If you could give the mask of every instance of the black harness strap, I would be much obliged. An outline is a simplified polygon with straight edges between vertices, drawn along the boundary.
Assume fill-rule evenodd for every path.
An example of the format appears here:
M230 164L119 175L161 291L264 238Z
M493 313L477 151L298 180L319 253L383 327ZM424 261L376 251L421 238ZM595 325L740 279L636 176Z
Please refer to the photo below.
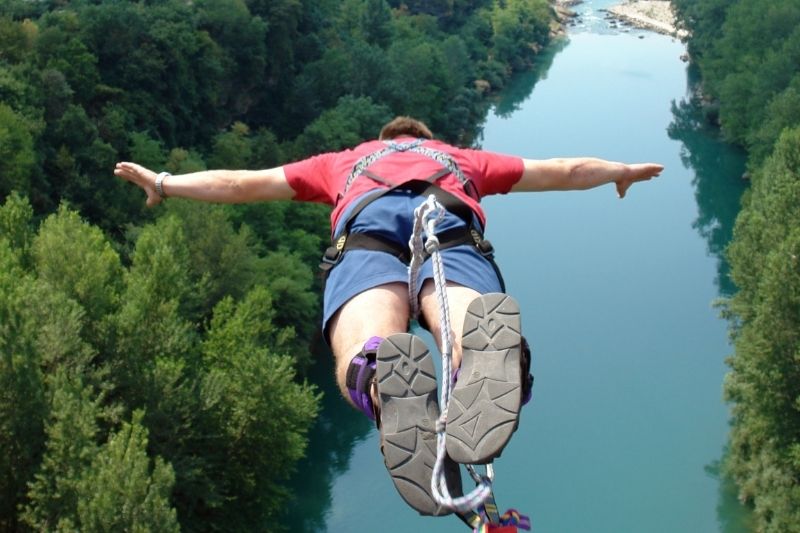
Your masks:
M494 259L494 249L490 241L484 238L480 227L474 223L472 210L458 198L428 181L415 180L401 185L381 190L365 195L351 211L344 223L344 229L338 236L334 237L332 245L326 249L319 266L325 277L332 268L338 264L346 251L360 249L384 252L396 257L404 263L409 264L412 257L408 245L374 233L350 233L349 228L351 223L364 208L378 198L394 190L401 189L409 190L421 196L434 194L445 209L461 218L468 226L448 229L437 235L440 250L466 244L474 245L479 253L490 263L498 278L503 292L505 292L505 285L501 272ZM423 252L426 258L430 254Z
M411 253L407 245L374 233L350 233L350 224L365 207L379 198L395 190L407 190L423 197L433 194L437 200L447 211L456 215L465 222L466 227L453 228L437 234L440 250L466 244L473 244L480 254L489 261L496 273L503 292L505 285L499 269L494 260L494 248L488 240L484 239L482 229L475 223L472 209L465 202L434 184L437 180L451 173L456 174L469 195L477 199L477 193L471 181L465 178L453 159L447 154L420 146L421 140L411 143L399 144L394 143L379 151L364 157L357 162L347 181L346 190L358 175L363 175L387 187L365 194L350 211L342 226L342 232L332 237L332 244L325 252L319 266L325 276L333 267L337 265L346 251L360 249L384 252L396 257L406 264L411 262ZM396 184L389 181L371 171L367 167L382 157L398 151L413 151L432 158L445 167L423 180L413 180Z

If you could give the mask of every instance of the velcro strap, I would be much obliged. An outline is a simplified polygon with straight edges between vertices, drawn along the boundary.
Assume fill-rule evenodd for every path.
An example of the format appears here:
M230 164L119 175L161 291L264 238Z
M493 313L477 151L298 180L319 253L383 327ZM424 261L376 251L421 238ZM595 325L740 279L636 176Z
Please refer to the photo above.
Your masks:
M361 393L369 393L369 385L376 372L374 368L370 365L368 360L362 355L357 355L348 367L346 375L346 387L351 390Z

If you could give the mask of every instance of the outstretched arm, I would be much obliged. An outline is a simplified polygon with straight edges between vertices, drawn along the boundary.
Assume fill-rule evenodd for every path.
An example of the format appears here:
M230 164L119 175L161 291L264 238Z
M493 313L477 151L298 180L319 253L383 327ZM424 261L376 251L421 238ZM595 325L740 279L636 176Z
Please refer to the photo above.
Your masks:
M243 203L259 201L293 199L295 192L287 182L282 166L270 169L253 171L245 170L211 170L179 175L169 175L162 181L162 189L166 196L188 198L210 202L231 203ZM116 164L115 175L137 185L144 190L147 196L147 206L151 207L160 203L162 199L157 192L155 184L157 173L138 164L127 162L121 162Z
M663 169L662 165L651 163L627 164L592 158L561 158L557 159L540 160L524 159L524 169L522 177L512 188L512 192L533 191L583 190L614 182L620 199L624 197L628 188L635 182L648 180L659 175Z

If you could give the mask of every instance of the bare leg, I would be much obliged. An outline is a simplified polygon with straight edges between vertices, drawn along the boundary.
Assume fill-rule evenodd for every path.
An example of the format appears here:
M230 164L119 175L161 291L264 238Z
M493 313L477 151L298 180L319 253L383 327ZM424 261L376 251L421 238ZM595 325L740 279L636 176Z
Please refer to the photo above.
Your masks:
M346 385L346 376L348 367L351 361L362 349L365 342L372 336L386 337L392 334L407 331L410 311L409 306L407 285L403 283L390 283L373 288L358 294L343 305L332 318L330 324L330 340L335 359L335 367L336 380L342 394L347 401L352 404Z
M454 370L460 367L462 352L461 342L465 315L469 304L481 294L475 290L453 282L448 281L446 287L451 327L453 334L453 340L452 364ZM429 279L424 282L420 295L420 310L441 351L441 325L439 307L433 280Z
M346 375L351 361L362 349L364 344L371 336L392 337L378 349L377 374L383 389L379 399L376 386L371 390L373 404L380 412L381 446L386 467L401 497L414 509L424 515L442 515L452 512L437 505L431 495L432 466L435 461L434 447L428 445L435 440L435 422L439 414L434 366L424 342L411 335L395 335L407 332L410 312L408 300L408 286L404 283L390 283L368 290L352 298L336 313L330 324L330 338L336 365L336 379L343 396L350 404L354 405L347 390ZM455 496L462 495L459 466L448 459L444 466L449 491ZM407 374L398 370L413 367L415 378L410 382ZM402 365L394 366L398 359L402 359ZM412 433L411 449L408 437Z

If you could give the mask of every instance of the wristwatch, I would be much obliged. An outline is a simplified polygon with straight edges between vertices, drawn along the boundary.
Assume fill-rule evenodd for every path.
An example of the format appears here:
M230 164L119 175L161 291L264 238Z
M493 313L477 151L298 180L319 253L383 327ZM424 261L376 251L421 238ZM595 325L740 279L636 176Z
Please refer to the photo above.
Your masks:
M163 190L163 180L168 176L172 175L168 172L162 172L157 175L155 182L155 187L157 192L161 198L166 198L166 195Z

